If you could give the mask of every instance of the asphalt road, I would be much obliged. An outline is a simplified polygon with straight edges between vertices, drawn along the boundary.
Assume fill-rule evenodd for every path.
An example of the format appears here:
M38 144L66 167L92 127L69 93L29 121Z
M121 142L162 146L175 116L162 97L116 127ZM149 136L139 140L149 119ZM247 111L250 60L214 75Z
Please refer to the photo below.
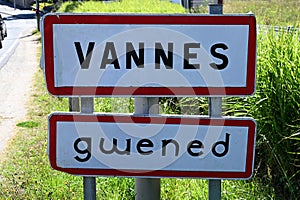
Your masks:
M36 26L37 22L35 18L35 11L15 9L11 6L6 4L5 1L0 1L0 12L2 16L2 17L7 18L3 21L5 21L7 28L8 36L2 42L2 49L0 49L0 69L3 67L10 57L19 43L19 41L22 37L26 37L26 36L24 32L29 29L34 29Z

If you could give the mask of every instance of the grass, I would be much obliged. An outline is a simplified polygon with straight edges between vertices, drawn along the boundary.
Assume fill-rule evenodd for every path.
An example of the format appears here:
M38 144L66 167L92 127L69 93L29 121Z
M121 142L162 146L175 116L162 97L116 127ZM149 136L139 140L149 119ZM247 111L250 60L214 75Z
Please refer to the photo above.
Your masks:
M258 124L255 171L252 179L243 181L222 181L222 199L297 199L300 195L299 153L300 149L299 125L300 83L300 48L299 33L286 32L279 34L267 30L258 35L257 66L257 92L253 97L237 98L225 98L223 105L224 115L251 116L257 120ZM36 74L34 90L27 119L17 124L17 135L11 142L5 156L1 158L0 166L1 170L0 177L0 199L82 199L83 195L82 177L74 176L56 171L50 167L46 151L47 147L47 119L50 112L57 111L68 111L68 100L64 98L54 98L47 93L42 72L40 71ZM278 0L260 1L232 1L225 1L224 13L248 12L250 10L256 14L259 22L274 25L296 25L299 21L292 21L298 19L299 13L295 12L298 1L282 1ZM208 199L207 180L197 179L177 179L169 178L161 180L161 199ZM134 199L134 178L121 178L97 177L97 199ZM198 114L207 114L207 98L161 98L161 111L169 113ZM98 98L95 102L95 110L105 112L133 112L133 98L112 98ZM74 11L84 8L88 4L97 12L101 7L109 4L98 2L68 2L63 4L60 11ZM283 13L280 19L272 14L270 7L274 6L274 10L279 9L279 4ZM133 9L133 4L128 4L128 10ZM152 2L154 6L158 1L152 0L145 3ZM164 12L156 7L154 12ZM123 0L123 2L133 2L137 0ZM289 17L289 12L294 13L293 18ZM285 8L289 2L290 9ZM117 11L116 7L111 10ZM143 8L148 10L148 6ZM175 12L185 12L180 10Z
M300 184L299 177L299 133L300 126L299 122L300 110L300 97L299 93L300 83L300 70L299 66L300 62L300 49L299 32L286 32L278 33L272 31L259 34L258 42L257 73L257 91L254 96L242 99L232 98L228 98L224 108L228 114L243 116L251 116L257 120L258 124L257 141L256 148L257 152L256 159L256 164L258 172L256 179L272 186L276 189L276 194L278 198L296 199L300 196L299 189Z
M95 13L99 12L106 13L116 12L123 13L180 13L186 13L185 9L181 6L177 4L170 4L168 1L164 0L163 1L159 0L139 1L141 0L121 0L123 1L109 2L90 1L86 2L68 2L63 4L57 12L90 12Z
M257 23L261 25L282 26L292 26L299 27L300 23L300 12L299 14L300 1L296 0L224 0L223 11L224 14L232 14L249 13L253 13L257 19ZM191 12L196 13L207 13L207 9L208 3L204 3L203 5L197 8L192 10ZM206 2L212 2L211 0Z
M299 10L300 2L297 0L242 0L244 1L238 0L231 0L229 1L225 1L224 8L224 13L246 13L250 12L254 13L257 18L257 23L263 25L291 26L295 26L299 27L300 23L300 15Z

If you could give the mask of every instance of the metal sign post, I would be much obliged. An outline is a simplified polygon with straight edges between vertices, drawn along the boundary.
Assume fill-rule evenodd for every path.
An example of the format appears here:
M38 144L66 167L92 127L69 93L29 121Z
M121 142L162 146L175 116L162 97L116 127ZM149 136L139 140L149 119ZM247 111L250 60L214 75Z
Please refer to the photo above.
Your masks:
M221 117L222 115L222 97L210 97L209 100L209 117L212 118ZM209 185L209 200L221 200L221 180L217 179L211 179L208 181Z
M160 198L160 179L158 178L136 178L135 183L136 200L159 200ZM159 112L158 98L135 98L134 105L134 114L137 115L141 115L158 114Z
M221 117L222 115L222 97L209 97L209 117L213 118L216 117ZM208 189L209 193L208 196L209 200L221 200L221 180L217 179L213 180L214 179L210 179L208 182ZM218 0L218 4L210 4L209 7L209 14L223 14L223 4L222 0Z
M70 97L69 100L69 111L72 112L80 112L80 107L79 102L80 102L78 97Z
M84 193L84 199L87 200L96 200L96 178L94 177L83 177ZM81 100L81 113L88 114L92 114L94 111L94 98L90 97L82 97Z
M93 113L94 109L94 107L93 98L81 98L81 102L78 97L72 97L70 98L69 99L69 111L72 112L79 112L83 113L88 114ZM83 177L84 197L85 200L96 200L96 178L94 177ZM81 107L80 104L80 102L81 103Z

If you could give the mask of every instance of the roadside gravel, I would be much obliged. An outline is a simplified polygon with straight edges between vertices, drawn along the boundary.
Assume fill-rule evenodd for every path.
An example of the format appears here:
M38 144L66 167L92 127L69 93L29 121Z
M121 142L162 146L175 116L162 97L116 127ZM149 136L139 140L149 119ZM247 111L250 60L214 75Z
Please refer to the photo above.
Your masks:
M39 43L37 35L32 35L33 29L27 29L22 35L19 40L19 44L14 53L0 71L0 154L7 146L8 142L15 134L16 129L16 125L20 120L24 119L27 112L27 107L26 105L29 99L32 90L33 82L33 78L38 69L38 64L37 52Z

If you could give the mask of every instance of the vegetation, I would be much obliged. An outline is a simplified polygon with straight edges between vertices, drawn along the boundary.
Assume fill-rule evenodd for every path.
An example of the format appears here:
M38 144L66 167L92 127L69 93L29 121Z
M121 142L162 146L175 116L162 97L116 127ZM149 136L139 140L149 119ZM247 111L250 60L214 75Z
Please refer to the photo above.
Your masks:
M177 4L172 4L166 0L160 1L162 0L151 0L147 1L133 0L122 0L124 1L108 2L91 1L83 2L68 2L63 4L57 12L101 12L105 13L105 12L109 13L113 12L126 13L142 13L140 12L147 13L186 13L185 9L181 6Z
M298 9L300 5L300 1L296 0L231 0L229 1L225 0L224 13L246 13L253 12L257 17L257 23L261 25L285 26L295 26L299 27L300 23L300 15Z
M232 0L225 1L224 13L245 13L251 11L256 15L259 24L271 26L266 29L260 29L258 37L257 62L257 88L254 96L241 98L234 97L224 98L223 109L223 115L250 116L256 119L258 123L255 165L255 171L252 179L245 181L222 181L222 199L297 199L300 195L300 162L299 158L300 146L300 125L299 121L300 111L300 35L296 28L299 24L299 2L291 0L245 1ZM47 116L54 111L68 111L68 100L50 96L46 91L42 73L40 70L36 77L34 93L30 104L31 108L26 120L17 124L18 135L13 139L5 157L1 158L0 193L0 199L82 199L82 178L52 170L49 164L46 152L47 146ZM185 12L181 7L157 0L124 0L120 2L111 3L97 2L65 2L58 11L63 12L154 12L158 13L173 10L172 12L181 13ZM161 199L207 199L207 181L199 179L162 179L161 188ZM97 191L98 199L134 199L134 178L108 178L98 177L97 182ZM161 111L168 113L197 114L207 114L207 98L161 98ZM100 98L95 101L95 110L105 112L133 112L132 99L109 98L109 99ZM291 30L283 29L282 32L275 32L273 27L278 25L287 26L296 26ZM115 105L123 104L121 108ZM199 8L199 12L204 9Z
M256 151L257 151L256 160L256 178L265 184L272 185L275 189L278 198L296 199L299 195L300 180L299 161L300 140L299 133L300 125L299 121L300 111L300 82L300 70L299 66L300 62L300 48L299 33L291 32L284 32L278 33L271 31L259 35L258 42L257 73L257 90L254 96L241 99L233 98L227 98L224 109L227 114L242 116L251 116L257 120L258 124Z
M257 19L257 23L261 25L288 26L294 26L299 27L300 23L300 15L298 9L300 5L300 1L296 0L224 0L223 12L226 14L230 14L251 13L255 14ZM213 1L208 0L200 6L196 8L191 10L191 12L196 13L206 13L208 9L207 8L208 4Z

